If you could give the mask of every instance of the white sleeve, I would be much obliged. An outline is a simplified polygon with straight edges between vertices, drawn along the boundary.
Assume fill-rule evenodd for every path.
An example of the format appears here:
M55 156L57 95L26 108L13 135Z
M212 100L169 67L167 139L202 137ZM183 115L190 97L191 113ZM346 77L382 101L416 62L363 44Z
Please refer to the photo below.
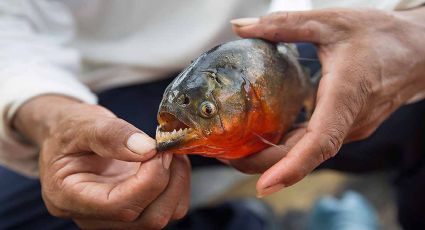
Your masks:
M44 94L59 94L69 96L88 103L95 103L96 99L93 93L74 77L78 73L80 58L78 52L67 45L73 35L73 22L72 17L65 7L56 1L38 0L0 0L0 7L0 164L26 175L31 176L38 176L38 151L35 147L24 143L11 128L11 120L19 107L29 99Z
M405 10L418 7L423 5L425 4L425 0L400 0L398 4L395 8L397 10Z

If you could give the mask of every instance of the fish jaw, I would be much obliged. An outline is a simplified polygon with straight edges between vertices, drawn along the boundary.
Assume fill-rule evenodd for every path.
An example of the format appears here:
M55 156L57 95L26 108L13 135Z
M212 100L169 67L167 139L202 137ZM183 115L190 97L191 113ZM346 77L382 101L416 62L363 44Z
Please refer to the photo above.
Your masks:
M190 128L181 128L178 130L174 129L173 131L161 131L161 126L157 126L156 135L157 146L157 150L161 152L167 151L180 146L188 142L193 139L197 139L195 138L199 135L196 135L194 129Z
M172 151L186 144L192 140L198 139L200 136L196 130L180 120L176 118L176 116L168 112L164 113L160 113L158 117L159 124L156 130L156 134L157 150L160 152Z

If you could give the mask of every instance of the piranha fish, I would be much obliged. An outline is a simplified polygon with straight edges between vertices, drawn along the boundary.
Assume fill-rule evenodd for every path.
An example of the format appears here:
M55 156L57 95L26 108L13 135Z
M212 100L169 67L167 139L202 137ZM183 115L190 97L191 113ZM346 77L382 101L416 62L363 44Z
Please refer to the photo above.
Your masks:
M287 44L280 43L276 44L259 39L242 39L222 44L204 53L174 79L165 91L159 109L157 117L159 123L156 133L157 148L159 152L171 152L177 154L199 154L205 156L226 159L234 159L247 156L279 142L284 134L293 124L304 105L311 107L314 91L310 80L298 62L296 49Z

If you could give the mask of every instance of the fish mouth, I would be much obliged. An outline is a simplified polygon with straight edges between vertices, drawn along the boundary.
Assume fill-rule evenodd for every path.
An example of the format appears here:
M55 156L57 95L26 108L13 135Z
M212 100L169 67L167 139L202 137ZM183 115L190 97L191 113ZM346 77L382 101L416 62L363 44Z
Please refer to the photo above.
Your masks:
M156 132L157 150L162 151L168 150L192 139L197 136L194 129L188 126L187 124L180 120L174 115L168 112L160 112L158 115L158 120L159 124L157 127Z

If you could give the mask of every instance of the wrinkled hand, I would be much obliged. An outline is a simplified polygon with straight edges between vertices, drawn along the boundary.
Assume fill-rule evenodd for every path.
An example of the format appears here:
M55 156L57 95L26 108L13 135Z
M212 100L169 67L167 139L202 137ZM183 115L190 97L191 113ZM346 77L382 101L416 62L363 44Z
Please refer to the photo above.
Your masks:
M41 109L46 104L52 103L50 108L55 110L53 104L62 106L58 115L50 119L48 131L31 139L39 143L41 150L39 162L43 199L50 213L56 216L72 218L82 229L162 229L170 220L182 218L187 211L189 201L190 165L186 156L176 156L159 154L155 155L155 141L132 125L118 118L109 111L99 106L77 103L64 98L47 98L36 99L22 108L18 115L18 119L22 121L21 115L28 114L35 108ZM17 127L25 131L24 122L18 122Z
M282 12L270 14L259 19L240 19L232 21L234 31L242 37L256 37L278 42L311 42L316 44L322 67L322 75L317 94L317 105L310 121L287 135L280 149L272 147L244 159L230 162L236 167L245 172L264 172L257 184L258 195L263 196L275 192L283 187L292 185L303 178L322 162L334 156L344 142L364 139L373 133L377 128L391 113L409 100L424 93L425 85L425 48L423 41L425 34L425 27L414 21L404 13L391 13L367 9L328 9L319 11L301 12Z

